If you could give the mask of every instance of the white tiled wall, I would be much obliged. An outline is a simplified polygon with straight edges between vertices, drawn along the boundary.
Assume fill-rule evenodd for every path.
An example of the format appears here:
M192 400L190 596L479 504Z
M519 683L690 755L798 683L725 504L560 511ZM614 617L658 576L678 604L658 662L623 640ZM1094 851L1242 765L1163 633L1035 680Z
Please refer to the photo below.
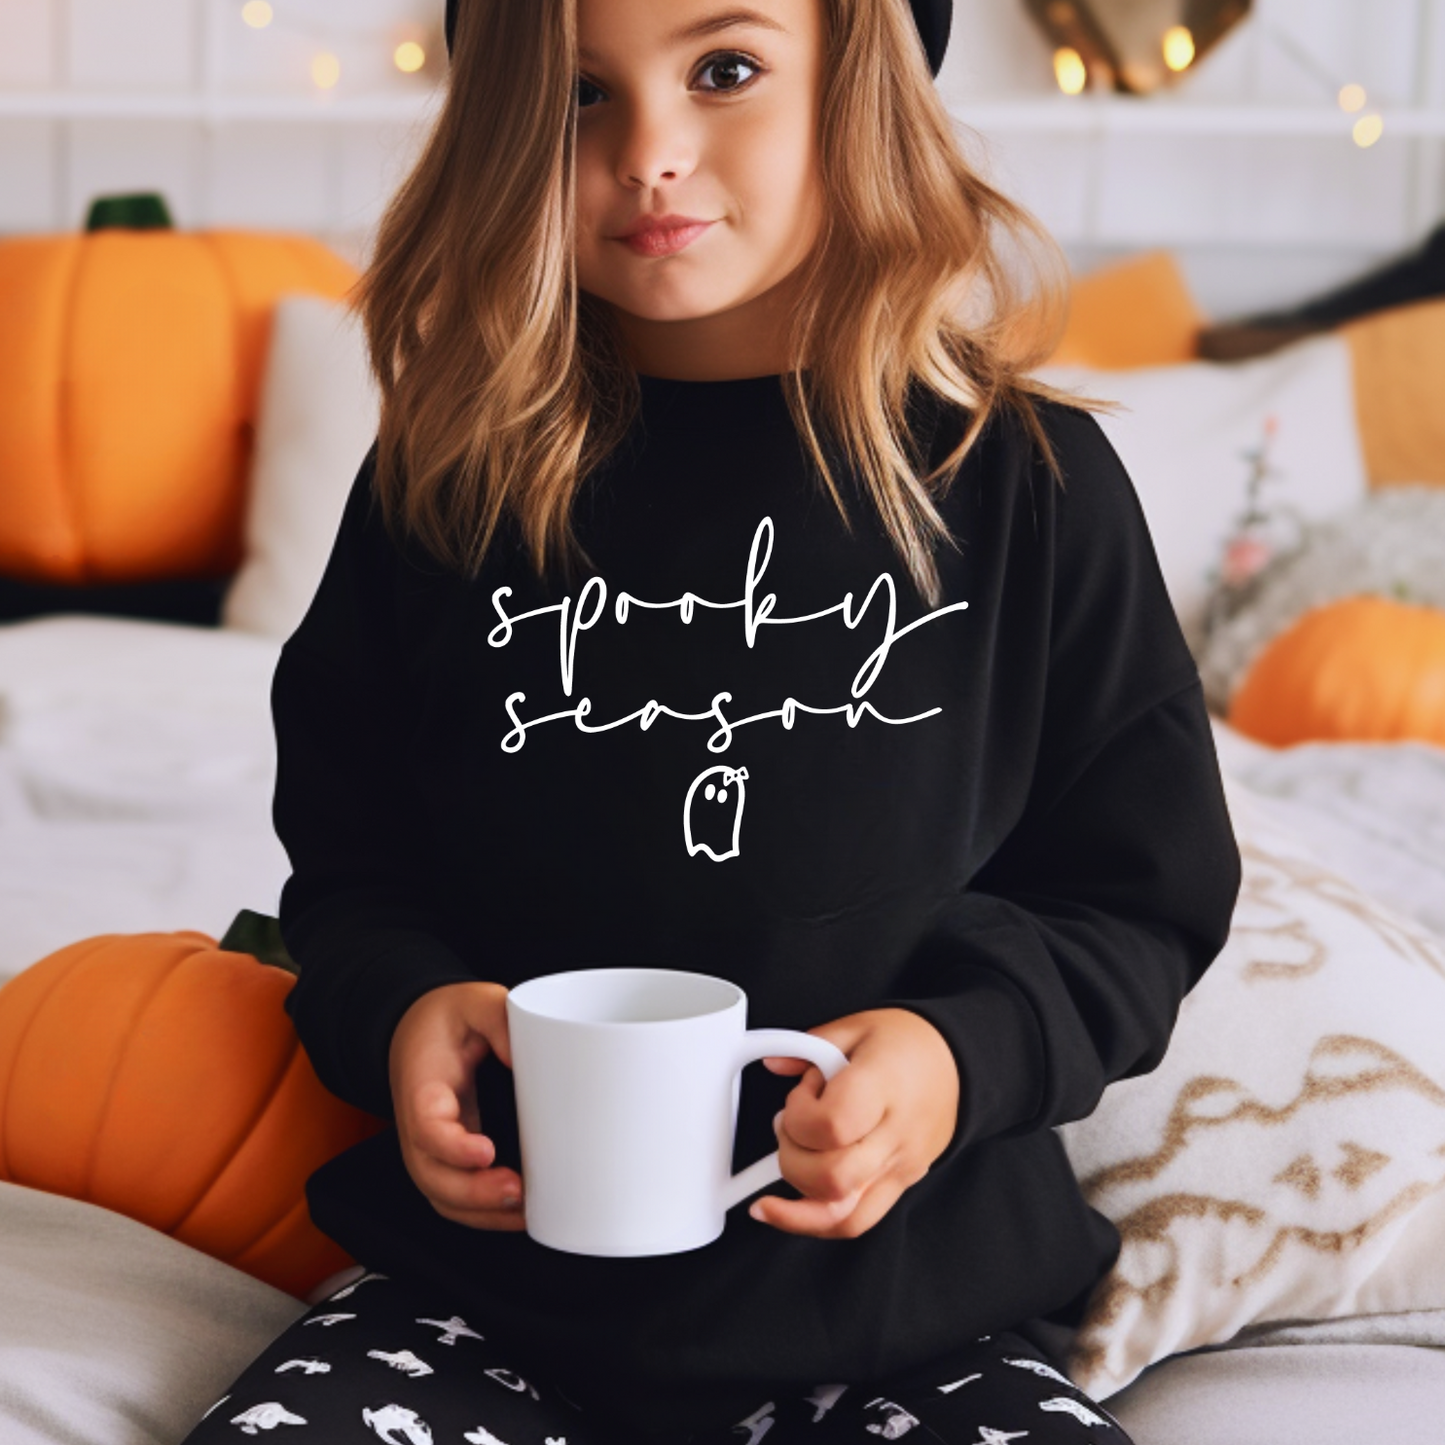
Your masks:
M143 190L162 191L179 225L296 229L320 235L357 260L363 257L381 207L414 155L426 120L422 105L440 70L442 0L273 0L276 20L264 30L251 29L240 18L242 0L0 0L0 234L77 228L96 195ZM390 62L392 48L406 37L421 40L435 55L422 76L403 76ZM329 96L318 93L310 78L311 59L322 50L341 57L342 82ZM209 99L247 98L262 114L216 120L205 113ZM400 104L402 117L338 116L347 106ZM275 102L314 107L319 118L267 117L265 107ZM178 114L144 114L169 104ZM41 115L12 113L28 104Z
M1254 0L1253 13L1167 95L1133 103L1140 108L1192 103L1236 107L1330 107L1337 85L1354 81L1366 87L1370 109L1435 114L1436 136L1387 133L1376 145L1362 150L1345 131L1339 135L1048 133L989 128L969 148L1002 186L1030 206L1063 241L1079 270L1147 246L1168 245L1180 255L1200 303L1216 317L1291 304L1350 277L1416 243L1445 218L1445 7L1441 0ZM940 86L953 111L967 120L970 106L1049 94L1053 87L1050 50L1020 4L1004 0L954 0L954 28Z
M1347 135L1163 134L1095 125L1091 96L1071 103L1067 125L1031 130L991 109L998 103L1058 100L1047 45L1017 0L955 0L952 39L939 87L962 124L992 115L962 135L979 164L1043 218L1081 268L1143 247L1168 244L1179 252L1204 307L1217 315L1296 301L1418 241L1445 215L1445 139L1392 131L1389 114L1445 116L1445 0L1254 0L1253 14L1169 95L1128 104L1147 119L1166 106L1330 108L1337 83L1359 81L1388 118L1384 139L1364 150ZM273 0L277 21L259 32L241 23L241 0L0 0L0 233L74 228L97 193L159 188L182 226L251 226L311 230L361 260L385 199L415 153L427 121L418 107L440 71L442 0ZM323 48L341 56L343 76L325 118L207 117L208 102L249 97L248 105L312 105L311 57ZM428 75L405 78L389 64L392 45L416 37L434 52ZM337 118L354 105L373 107L366 115Z

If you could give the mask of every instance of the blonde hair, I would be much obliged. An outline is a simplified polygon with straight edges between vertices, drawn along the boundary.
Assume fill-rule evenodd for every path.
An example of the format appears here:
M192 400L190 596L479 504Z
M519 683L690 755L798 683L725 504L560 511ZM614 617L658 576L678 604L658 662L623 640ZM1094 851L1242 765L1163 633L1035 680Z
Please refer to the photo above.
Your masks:
M641 394L607 304L578 289L574 257L576 0L469 0L461 9L447 93L421 154L382 217L373 257L355 291L382 400L374 481L389 528L403 527L446 567L475 579L500 520L509 515L539 576L558 558L567 570L587 559L570 526L571 503L582 481L626 436ZM819 434L830 435L865 487L920 593L936 607L939 591L933 541L954 542L935 504L999 406L1017 409L1058 481L1063 477L1030 398L1043 395L1091 409L1106 405L1058 391L1025 374L1052 355L1065 326L1069 277L1068 259L1037 218L976 175L961 151L904 0L823 0L825 45L819 140L825 215L817 244L802 265L789 354L811 363L782 377L790 413L846 526L850 524ZM962 440L944 462L923 478L906 408L917 384L971 412ZM1034 270L1033 287L1012 272L1014 259Z

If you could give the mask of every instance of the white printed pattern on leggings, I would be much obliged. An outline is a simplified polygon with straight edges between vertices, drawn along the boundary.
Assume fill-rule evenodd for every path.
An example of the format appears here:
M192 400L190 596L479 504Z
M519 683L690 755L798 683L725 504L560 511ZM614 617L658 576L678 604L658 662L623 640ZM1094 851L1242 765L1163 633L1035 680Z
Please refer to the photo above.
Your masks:
M386 1445L435 1445L431 1428L413 1409L393 1402L376 1409L362 1408L362 1420ZM271 1399L251 1406L230 1418L230 1423L246 1435L309 1424L306 1417ZM865 1424L866 1431L884 1440L899 1440L922 1422L897 1403L877 1395L862 1408L879 1416ZM776 1422L776 1402L768 1401L732 1428L741 1445L760 1445ZM412 1351L371 1349L366 1356L415 1379L435 1373L434 1368ZM1116 1424L1105 1411L1102 1416L1072 1397L1057 1396L1036 1403L1042 1412L1070 1414L1084 1426ZM454 1314L445 1320L418 1316L416 1323L438 1328L437 1345L454 1347L460 1339L485 1340ZM812 1423L819 1423L850 1387L842 1383L816 1386L803 1402L813 1407ZM537 1388L515 1372L497 1366L483 1373L504 1388L541 1400ZM1025 1358L1003 1358L1002 1363L1075 1388L1067 1378L1040 1360ZM328 1373L332 1366L317 1358L298 1358L285 1361L274 1370L277 1375L298 1372L305 1376ZM1029 1431L1007 1431L980 1425L977 1445L1005 1445L1028 1438ZM329 1329L359 1317L353 1312L333 1312L313 1316L302 1323ZM511 1445L479 1424L461 1436L470 1445ZM370 1271L328 1298L328 1304L351 1294L367 1282L389 1277ZM981 1371L937 1387L940 1394L949 1394L982 1378ZM206 1411L203 1420L232 1398L228 1393ZM566 1437L547 1437L545 1445L567 1445Z

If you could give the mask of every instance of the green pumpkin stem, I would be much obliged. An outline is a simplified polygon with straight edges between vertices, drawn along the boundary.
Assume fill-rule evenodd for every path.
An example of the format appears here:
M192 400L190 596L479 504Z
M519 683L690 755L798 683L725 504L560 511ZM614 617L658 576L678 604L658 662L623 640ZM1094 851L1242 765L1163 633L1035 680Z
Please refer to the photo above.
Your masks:
M217 946L220 950L249 954L263 963L278 967L299 976L299 966L287 951L277 919L243 908L236 916Z
M164 198L159 193L134 193L99 197L91 203L84 228L87 233L108 229L174 229L174 222Z

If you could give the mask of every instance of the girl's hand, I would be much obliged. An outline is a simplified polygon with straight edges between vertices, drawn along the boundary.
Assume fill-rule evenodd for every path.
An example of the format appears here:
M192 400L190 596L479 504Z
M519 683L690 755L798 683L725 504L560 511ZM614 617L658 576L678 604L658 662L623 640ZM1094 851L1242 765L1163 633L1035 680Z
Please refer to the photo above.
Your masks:
M512 1169L492 1167L496 1146L481 1130L473 1071L491 1051L510 1069L512 1065L505 1001L508 990L499 984L479 982L447 985L429 991L410 1006L394 1031L389 1056L392 1098L403 1158L414 1181L440 1215L475 1228L518 1231L525 1228L521 1175ZM514 1206L506 1203L508 1193L517 1196Z
M855 1238L879 1222L906 1189L921 1180L954 1136L962 1089L952 1050L941 1033L920 1015L904 1009L886 1008L859 1013L807 1031L837 1045L849 1058L849 1065L825 1084L821 1070L801 1060L767 1057L763 1064L777 1074L805 1074L776 1120L782 1176L806 1197L800 1201L765 1194L749 1207L753 1217L787 1232L827 1238Z

